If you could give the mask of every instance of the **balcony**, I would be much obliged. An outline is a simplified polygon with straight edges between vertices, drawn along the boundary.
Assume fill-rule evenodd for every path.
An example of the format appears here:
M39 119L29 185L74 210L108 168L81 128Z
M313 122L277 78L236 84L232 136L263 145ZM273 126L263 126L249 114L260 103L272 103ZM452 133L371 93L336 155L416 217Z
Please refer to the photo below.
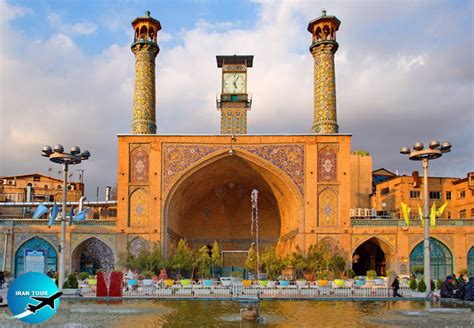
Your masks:
M216 105L218 109L222 109L222 103L237 103L242 102L246 103L247 110L251 108L252 100L252 95L248 94L217 94L216 97Z

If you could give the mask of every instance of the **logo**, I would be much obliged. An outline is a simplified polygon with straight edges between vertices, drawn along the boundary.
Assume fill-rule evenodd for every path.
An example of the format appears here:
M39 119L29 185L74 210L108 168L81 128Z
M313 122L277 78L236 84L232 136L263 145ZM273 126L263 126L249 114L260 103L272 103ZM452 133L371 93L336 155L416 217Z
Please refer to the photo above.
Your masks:
M13 314L12 319L15 318L27 323L41 323L46 321L52 317L56 312L59 306L62 292L59 292L55 283L51 278L44 274L36 272L28 272L15 279L8 291L7 298L8 306Z

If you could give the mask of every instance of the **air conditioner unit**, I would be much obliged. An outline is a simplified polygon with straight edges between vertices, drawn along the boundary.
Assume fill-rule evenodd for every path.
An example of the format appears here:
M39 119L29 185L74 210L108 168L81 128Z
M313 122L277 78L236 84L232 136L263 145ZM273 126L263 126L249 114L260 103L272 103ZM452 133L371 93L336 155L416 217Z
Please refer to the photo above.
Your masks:
M70 190L75 190L76 188L75 189L75 184L68 184L67 189Z
M7 180L7 184L11 186L16 186L16 180Z
M62 185L60 184L61 185L57 185L57 189L62 189Z

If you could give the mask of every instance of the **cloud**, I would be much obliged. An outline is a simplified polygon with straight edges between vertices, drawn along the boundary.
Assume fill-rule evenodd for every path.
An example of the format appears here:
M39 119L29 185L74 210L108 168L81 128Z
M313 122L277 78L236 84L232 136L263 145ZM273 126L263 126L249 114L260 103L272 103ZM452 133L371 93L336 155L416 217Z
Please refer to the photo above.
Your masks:
M50 13L47 17L50 25L56 29L61 29L65 33L75 35L87 35L96 34L97 26L93 23L85 20L72 24L65 23L61 16L56 13Z
M408 173L421 167L398 153L398 147L432 139L453 142L453 151L431 165L430 172L435 175L463 176L468 171L472 171L474 141L473 80L473 33L462 19L451 20L472 8L451 7L446 3L368 3L336 2L328 8L328 14L336 14L342 22L338 35L339 49L336 55L336 73L338 120L342 133L353 133L352 149L367 149L374 157L374 168L381 167ZM68 33L56 32L44 40L32 40L7 24L2 33L0 65L1 117L0 145L1 149L0 172L5 175L37 171L44 172L53 165L39 155L40 149L44 144L62 143L68 147L76 144L91 151L91 159L80 166L84 169L89 195L95 194L95 186L113 185L116 181L117 155L116 133L129 133L132 113L134 73L134 58L129 48L131 33L114 26L123 39L119 44L106 44L102 50L91 55L74 42L72 25ZM254 54L254 67L249 69L249 90L253 96L253 105L248 118L249 133L310 133L313 114L313 60L308 50L311 38L306 29L308 21L319 15L322 4L309 2L264 2L255 4L261 8L252 28L235 28L231 22L196 21L195 26L175 33L164 30L159 33L160 52L157 58L157 123L159 133L219 133L220 115L215 106L215 97L220 91L220 73L214 57L219 54ZM433 22L441 26L449 21L450 35L433 32ZM19 16L17 9L6 6L12 20ZM62 18L53 15L47 19L51 22ZM85 27L81 30L93 33L93 29ZM119 11L113 16L122 17Z

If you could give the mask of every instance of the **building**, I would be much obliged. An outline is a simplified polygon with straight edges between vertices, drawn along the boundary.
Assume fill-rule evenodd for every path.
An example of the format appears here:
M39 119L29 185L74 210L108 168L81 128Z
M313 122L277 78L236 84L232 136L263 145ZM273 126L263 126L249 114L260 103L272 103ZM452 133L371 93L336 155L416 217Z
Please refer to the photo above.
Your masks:
M59 179L41 174L27 174L12 176L0 176L0 202L62 202L63 194L63 181ZM31 208L27 207L0 207L0 217L31 217ZM67 186L67 200L77 202L84 195L84 187L83 183L77 182L70 182Z
M252 233L250 193L258 189L259 229L261 248L274 244L281 255L299 248L306 249L314 243L326 243L343 249L357 274L365 274L367 270L376 270L379 275L390 269L406 275L419 263L424 231L414 222L408 229L398 216L380 216L377 211L390 212L388 206L396 207L398 194L389 199L390 190L401 177L390 175L376 185L375 196L372 181L372 161L367 152L351 150L351 134L340 133L337 120L334 55L339 46L335 38L341 22L323 11L321 16L309 23L308 30L311 35L310 50L315 66L307 71L314 76L313 121L306 135L247 135L251 101L247 87L249 69L256 64L251 55L219 55L215 59L223 81L217 103L221 118L220 133L209 135L157 135L156 112L155 60L159 52L158 39L161 23L147 14L132 21L134 36L131 49L136 59L135 69L136 73L131 133L118 135L118 167L117 220L87 220L68 229L66 255L70 270L95 270L107 264L116 263L121 253L135 253L153 243L159 243L167 256L172 253L179 239L185 238L192 247L199 247L217 240L224 252L224 264L227 252L248 250L255 239ZM446 274L469 267L474 271L474 220L467 219L440 220L433 236L433 253L434 277L439 278ZM26 250L45 249L44 268L54 268L59 229L15 221L0 228L5 246L5 266L18 274L27 267ZM451 192L461 193L471 180L452 184ZM384 201L377 199L385 183L390 189ZM233 262L243 266L244 257ZM466 216L471 215L466 204ZM410 185L411 177L405 177Z
M411 176L394 176L376 185L376 191L371 196L371 207L378 212L383 212L391 217L402 218L401 209L401 203L404 202L411 210L410 215L411 219L419 218L419 214L418 207L423 209L423 192L424 190L423 179L416 170ZM433 177L428 177L429 195L429 208L435 203L437 209L446 202L447 204L443 214L442 219L459 219L474 218L474 172L469 172L465 178Z

